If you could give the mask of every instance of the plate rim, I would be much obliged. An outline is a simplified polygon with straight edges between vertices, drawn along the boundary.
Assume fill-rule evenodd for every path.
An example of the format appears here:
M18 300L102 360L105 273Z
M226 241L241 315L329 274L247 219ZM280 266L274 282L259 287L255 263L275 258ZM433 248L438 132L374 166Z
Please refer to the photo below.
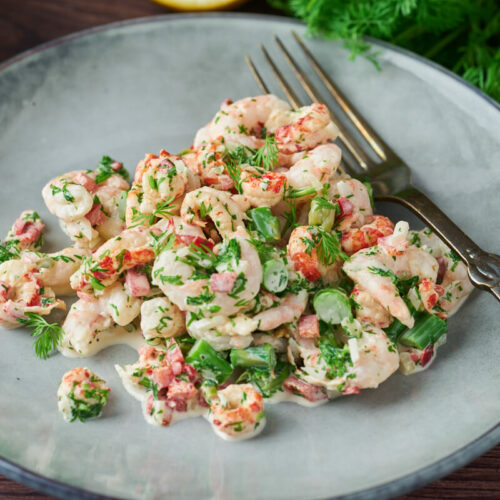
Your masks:
M499 422L472 441L439 460L393 480L347 494L328 498L347 500L364 500L395 497L420 488L462 467L500 443L500 431ZM234 18L263 20L288 23L305 26L303 22L294 18L269 14L234 12L199 12L197 13L182 13L164 14L134 18L100 25L68 34L38 45L20 53L0 63L0 72L21 61L47 49L87 36L113 29L161 21L164 22L190 18ZM81 500L112 500L120 498L92 492L83 488L59 481L35 472L0 455L0 473L13 480L59 498L69 497ZM387 42L370 37L364 37L372 44L403 55L426 65L453 79L473 92L500 112L500 104L478 88L446 68L415 53Z

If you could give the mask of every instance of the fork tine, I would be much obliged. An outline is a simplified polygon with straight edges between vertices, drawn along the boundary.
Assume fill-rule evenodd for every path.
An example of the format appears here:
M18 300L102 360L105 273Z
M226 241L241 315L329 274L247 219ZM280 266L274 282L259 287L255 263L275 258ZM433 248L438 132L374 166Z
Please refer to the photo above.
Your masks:
M333 82L316 59L309 50L296 32L292 29L292 34L314 69L316 73L330 93L357 129L378 156L385 161L388 155L396 156L389 147L360 115L349 101Z
M293 90L288 84L275 64L273 60L272 60L264 46L261 43L260 47L277 80L286 96L293 108L297 109L301 107L302 103Z
M295 75L308 95L312 101L321 102L321 98L311 82L305 74L301 71L296 62L289 53L277 35L274 35L274 38L277 44L284 56L287 61L291 67Z
M247 55L245 57L245 61L246 61L257 83L261 90L264 94L269 94L270 92L257 69L254 64L251 58Z
M279 38L275 34L274 38L285 58L291 67L294 73L304 89L313 102L319 102L326 104L311 82L295 60L284 46ZM367 170L372 161L367 157L359 144L345 128L336 118L330 108L330 114L339 131L339 139L345 146L363 169Z

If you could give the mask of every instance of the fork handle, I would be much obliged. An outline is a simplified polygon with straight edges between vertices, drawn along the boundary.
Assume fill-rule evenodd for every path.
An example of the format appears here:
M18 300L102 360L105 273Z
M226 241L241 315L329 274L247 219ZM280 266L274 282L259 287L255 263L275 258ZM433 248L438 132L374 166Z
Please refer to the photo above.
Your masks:
M489 291L500 301L500 255L487 252L482 249L476 244L446 215L424 194L416 188L412 187L401 192L396 196L381 196L376 198L382 200L396 202L404 205L417 215L441 237L445 242L464 262L467 266L470 279L474 286Z

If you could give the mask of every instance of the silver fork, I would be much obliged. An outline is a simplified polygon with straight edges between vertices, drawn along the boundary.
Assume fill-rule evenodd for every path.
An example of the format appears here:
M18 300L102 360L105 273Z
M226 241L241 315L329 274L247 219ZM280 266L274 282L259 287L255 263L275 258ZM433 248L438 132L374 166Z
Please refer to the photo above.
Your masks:
M364 177L370 179L376 200L395 202L404 205L417 215L441 237L446 243L466 263L471 281L478 288L490 291L500 302L500 256L483 250L477 245L424 194L412 185L412 176L410 168L378 135L362 117L335 84L306 46L296 32L292 30L292 35L323 84L364 139L366 143L377 156L380 161L373 161L362 146L334 115L330 108L332 119L340 131L338 139L349 152L353 158L344 157L343 161L352 175L356 176L356 164L360 167ZM325 103L321 96L299 65L277 36L275 36L276 43L304 90L312 101ZM303 105L272 59L263 45L260 45L264 56L285 95L293 108L298 108ZM249 56L244 56L261 90L267 94L269 90Z

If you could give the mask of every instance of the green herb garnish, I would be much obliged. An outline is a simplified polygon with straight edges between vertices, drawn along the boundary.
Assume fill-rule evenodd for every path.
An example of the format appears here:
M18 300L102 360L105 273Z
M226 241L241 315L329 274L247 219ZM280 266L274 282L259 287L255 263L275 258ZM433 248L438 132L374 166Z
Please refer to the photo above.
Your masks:
M36 355L42 359L48 359L51 353L56 349L58 344L64 333L62 327L56 323L49 324L42 316L36 313L29 312L25 314L25 318L19 318L16 320L28 328L32 328L31 335L35 340L34 345Z

